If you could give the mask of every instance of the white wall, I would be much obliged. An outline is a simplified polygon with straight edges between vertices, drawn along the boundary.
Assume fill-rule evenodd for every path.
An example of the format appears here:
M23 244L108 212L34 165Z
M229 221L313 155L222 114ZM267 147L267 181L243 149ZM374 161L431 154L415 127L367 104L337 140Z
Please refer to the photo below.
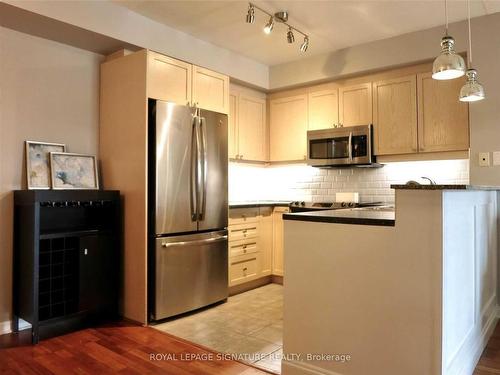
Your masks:
M360 192L360 201L369 202L381 202L394 203L394 190L390 188L391 184L405 183L409 180L415 180L426 183L420 177L425 176L431 178L440 184L467 184L469 179L468 170L468 160L444 160L442 161L424 161L389 163L383 167L370 169L364 168L321 169L300 165L276 166L267 167L237 163L230 163L229 172L229 201L262 200L276 200L335 201L335 192Z
M1 323L10 319L11 310L12 246L13 190L25 188L24 159L24 140L36 140L66 143L70 151L83 153L98 154L99 84L99 64L103 57L93 53L13 31L9 29L0 28L0 229L0 330L6 326Z

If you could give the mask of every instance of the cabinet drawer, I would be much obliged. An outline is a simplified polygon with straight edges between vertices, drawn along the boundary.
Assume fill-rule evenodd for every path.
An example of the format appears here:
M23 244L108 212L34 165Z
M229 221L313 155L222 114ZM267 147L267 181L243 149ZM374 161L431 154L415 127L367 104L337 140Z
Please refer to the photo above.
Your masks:
M239 257L234 259L230 261L229 270L229 281L230 285L233 285L248 281L257 277L258 263L257 254L246 257Z
M257 238L253 238L255 239L236 241L229 241L229 256L232 257L249 254L255 253L259 251L258 245Z
M258 222L253 222L249 223L235 225L231 225L228 227L229 233L229 241L237 240L241 240L249 238L254 238L258 236Z
M259 211L260 212L258 207L254 208L233 208L229 210L229 225L241 224L251 222L258 222Z

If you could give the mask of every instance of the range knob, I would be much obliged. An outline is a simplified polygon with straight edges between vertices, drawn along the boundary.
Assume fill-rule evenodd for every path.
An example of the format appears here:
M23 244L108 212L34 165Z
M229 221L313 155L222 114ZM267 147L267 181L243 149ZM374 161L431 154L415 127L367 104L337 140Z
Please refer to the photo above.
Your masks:
M305 206L306 205L305 201L304 201L300 202L301 207L302 206Z
M353 208L357 206L356 205L354 202L350 202L348 203L349 207Z
M345 208L348 207L348 203L346 202L342 202L341 205L341 207Z

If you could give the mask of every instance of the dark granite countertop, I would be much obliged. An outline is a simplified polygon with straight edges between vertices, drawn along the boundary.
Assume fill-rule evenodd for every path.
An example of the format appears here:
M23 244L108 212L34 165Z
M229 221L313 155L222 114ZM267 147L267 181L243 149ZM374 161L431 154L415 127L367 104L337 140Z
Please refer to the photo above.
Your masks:
M261 207L271 207L280 206L285 207L289 206L290 202L291 201L281 201L264 200L260 201L252 201L230 202L229 204L229 208L240 208Z
M298 213L288 213L283 215L283 220L308 221L313 222L334 223L364 225L387 226L395 226L395 211L381 211L373 210L355 209L353 210L335 210L313 211Z
M395 189L418 190L500 190L500 187L490 186L471 185L459 184L445 184L439 185L441 184L431 185L427 184L421 185L392 184L391 188Z

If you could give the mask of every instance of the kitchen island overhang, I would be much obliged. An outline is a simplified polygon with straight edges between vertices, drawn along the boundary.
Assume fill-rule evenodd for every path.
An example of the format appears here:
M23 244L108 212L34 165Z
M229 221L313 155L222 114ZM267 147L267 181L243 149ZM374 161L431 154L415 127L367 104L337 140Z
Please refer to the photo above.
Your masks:
M338 374L471 374L496 321L497 301L497 225L498 199L496 190L465 187L458 189L396 189L396 211L391 226L357 222L347 223L345 216L333 222L307 218L307 213L285 215L285 264L286 282L284 286L284 354L300 354L300 360L286 355L283 361L283 374L333 373ZM343 353L352 356L349 362L307 360L309 353ZM378 213L369 219L392 220L387 213ZM339 216L338 212L326 216Z

